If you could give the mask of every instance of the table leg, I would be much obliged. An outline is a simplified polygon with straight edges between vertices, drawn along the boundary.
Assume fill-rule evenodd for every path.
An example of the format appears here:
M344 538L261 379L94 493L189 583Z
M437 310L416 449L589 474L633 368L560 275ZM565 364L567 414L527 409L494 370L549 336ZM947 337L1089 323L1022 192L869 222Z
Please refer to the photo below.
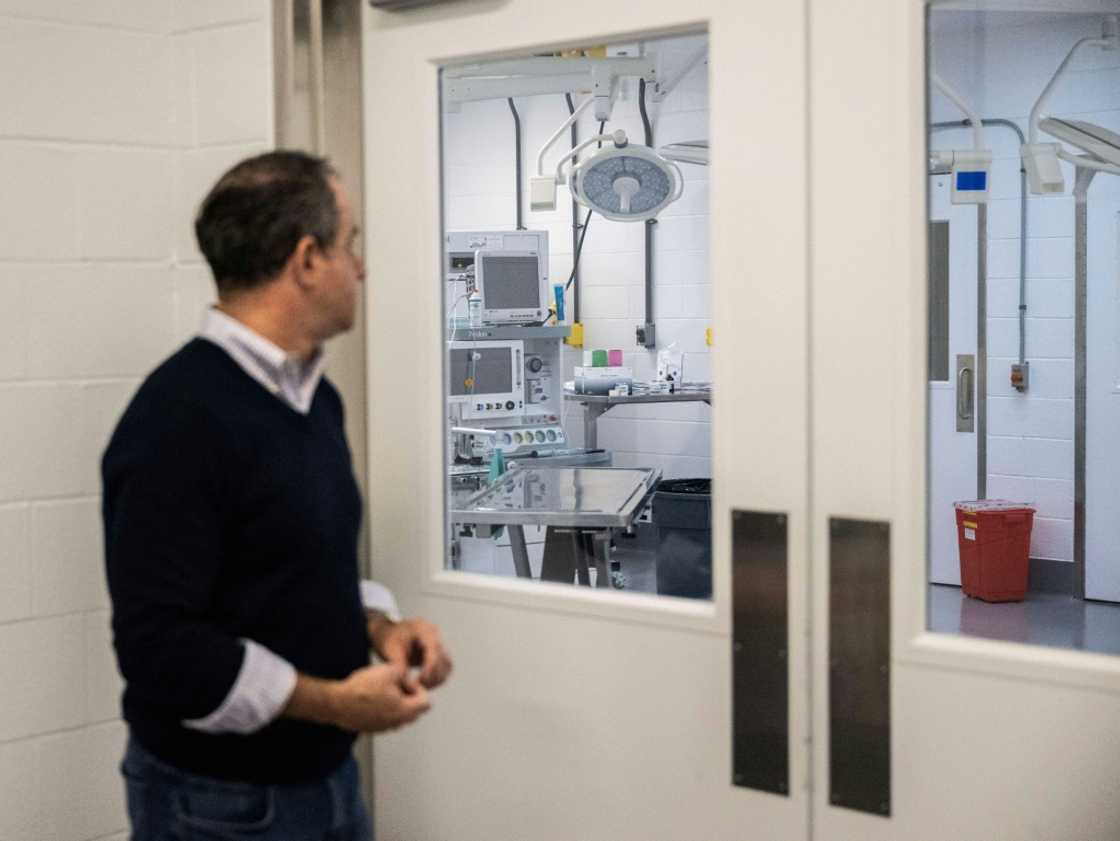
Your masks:
M585 409L584 420L584 447L588 449L597 449L597 422L600 416L606 412L609 407L599 404L592 404L588 403L583 405Z
M596 588L612 588L609 558L611 533L608 531L594 533L593 545L596 562L597 574Z
M574 529L571 533L572 537L572 548L573 556L576 560L577 581L581 585L586 586L590 586L590 578L588 562L588 555L584 533Z
M517 525L507 526L510 536L510 544L513 556L515 570L518 577L525 578L532 578L523 526Z

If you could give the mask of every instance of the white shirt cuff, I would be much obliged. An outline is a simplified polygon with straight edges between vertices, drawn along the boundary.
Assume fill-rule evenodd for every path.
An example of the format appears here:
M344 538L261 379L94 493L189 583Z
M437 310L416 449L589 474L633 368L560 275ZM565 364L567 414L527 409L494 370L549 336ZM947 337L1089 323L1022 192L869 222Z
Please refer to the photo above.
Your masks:
M362 605L365 609L383 613L394 622L401 621L401 615L395 598L390 590L380 583L370 580L360 580Z
M204 732L249 734L261 729L279 716L295 688L297 676L294 667L287 661L253 640L242 639L245 652L242 664L234 683L226 697L216 710L204 718L183 721L183 726Z

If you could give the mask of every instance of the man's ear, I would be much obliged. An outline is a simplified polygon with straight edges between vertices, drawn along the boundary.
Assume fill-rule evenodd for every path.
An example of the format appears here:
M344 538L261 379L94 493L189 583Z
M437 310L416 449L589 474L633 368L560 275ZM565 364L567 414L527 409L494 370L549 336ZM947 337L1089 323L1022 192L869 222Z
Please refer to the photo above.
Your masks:
M310 235L304 235L298 242L289 260L289 264L298 283L302 286L313 285L312 274L315 267L314 262L317 255L318 246L314 238Z

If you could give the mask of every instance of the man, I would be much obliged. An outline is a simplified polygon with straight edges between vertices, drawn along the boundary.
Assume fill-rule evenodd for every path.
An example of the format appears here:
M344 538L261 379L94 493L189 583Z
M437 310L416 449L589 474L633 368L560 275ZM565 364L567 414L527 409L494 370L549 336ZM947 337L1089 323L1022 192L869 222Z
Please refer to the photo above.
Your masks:
M429 708L429 690L444 682L452 667L434 626L421 620L399 621L391 594L377 584L357 580L357 544L362 505L344 436L342 401L323 374L323 341L352 327L364 266L353 250L357 234L349 198L327 162L297 152L273 152L241 162L221 178L201 205L195 233L217 283L219 304L207 314L202 333L162 364L140 387L112 437L102 463L107 571L113 606L114 645L125 684L123 711L131 733L123 765L134 841L251 835L261 841L365 841L373 833L359 795L351 748L356 733L386 731L412 722ZM385 663L370 666L370 647Z

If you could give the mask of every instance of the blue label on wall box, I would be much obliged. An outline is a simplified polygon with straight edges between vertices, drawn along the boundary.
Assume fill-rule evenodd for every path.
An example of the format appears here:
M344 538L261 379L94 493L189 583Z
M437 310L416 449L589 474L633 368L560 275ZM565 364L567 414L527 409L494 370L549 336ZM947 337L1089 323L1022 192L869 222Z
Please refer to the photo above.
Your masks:
M982 170L980 171L961 171L956 174L956 189L959 191L977 191L982 192L986 190L987 186L987 172Z

